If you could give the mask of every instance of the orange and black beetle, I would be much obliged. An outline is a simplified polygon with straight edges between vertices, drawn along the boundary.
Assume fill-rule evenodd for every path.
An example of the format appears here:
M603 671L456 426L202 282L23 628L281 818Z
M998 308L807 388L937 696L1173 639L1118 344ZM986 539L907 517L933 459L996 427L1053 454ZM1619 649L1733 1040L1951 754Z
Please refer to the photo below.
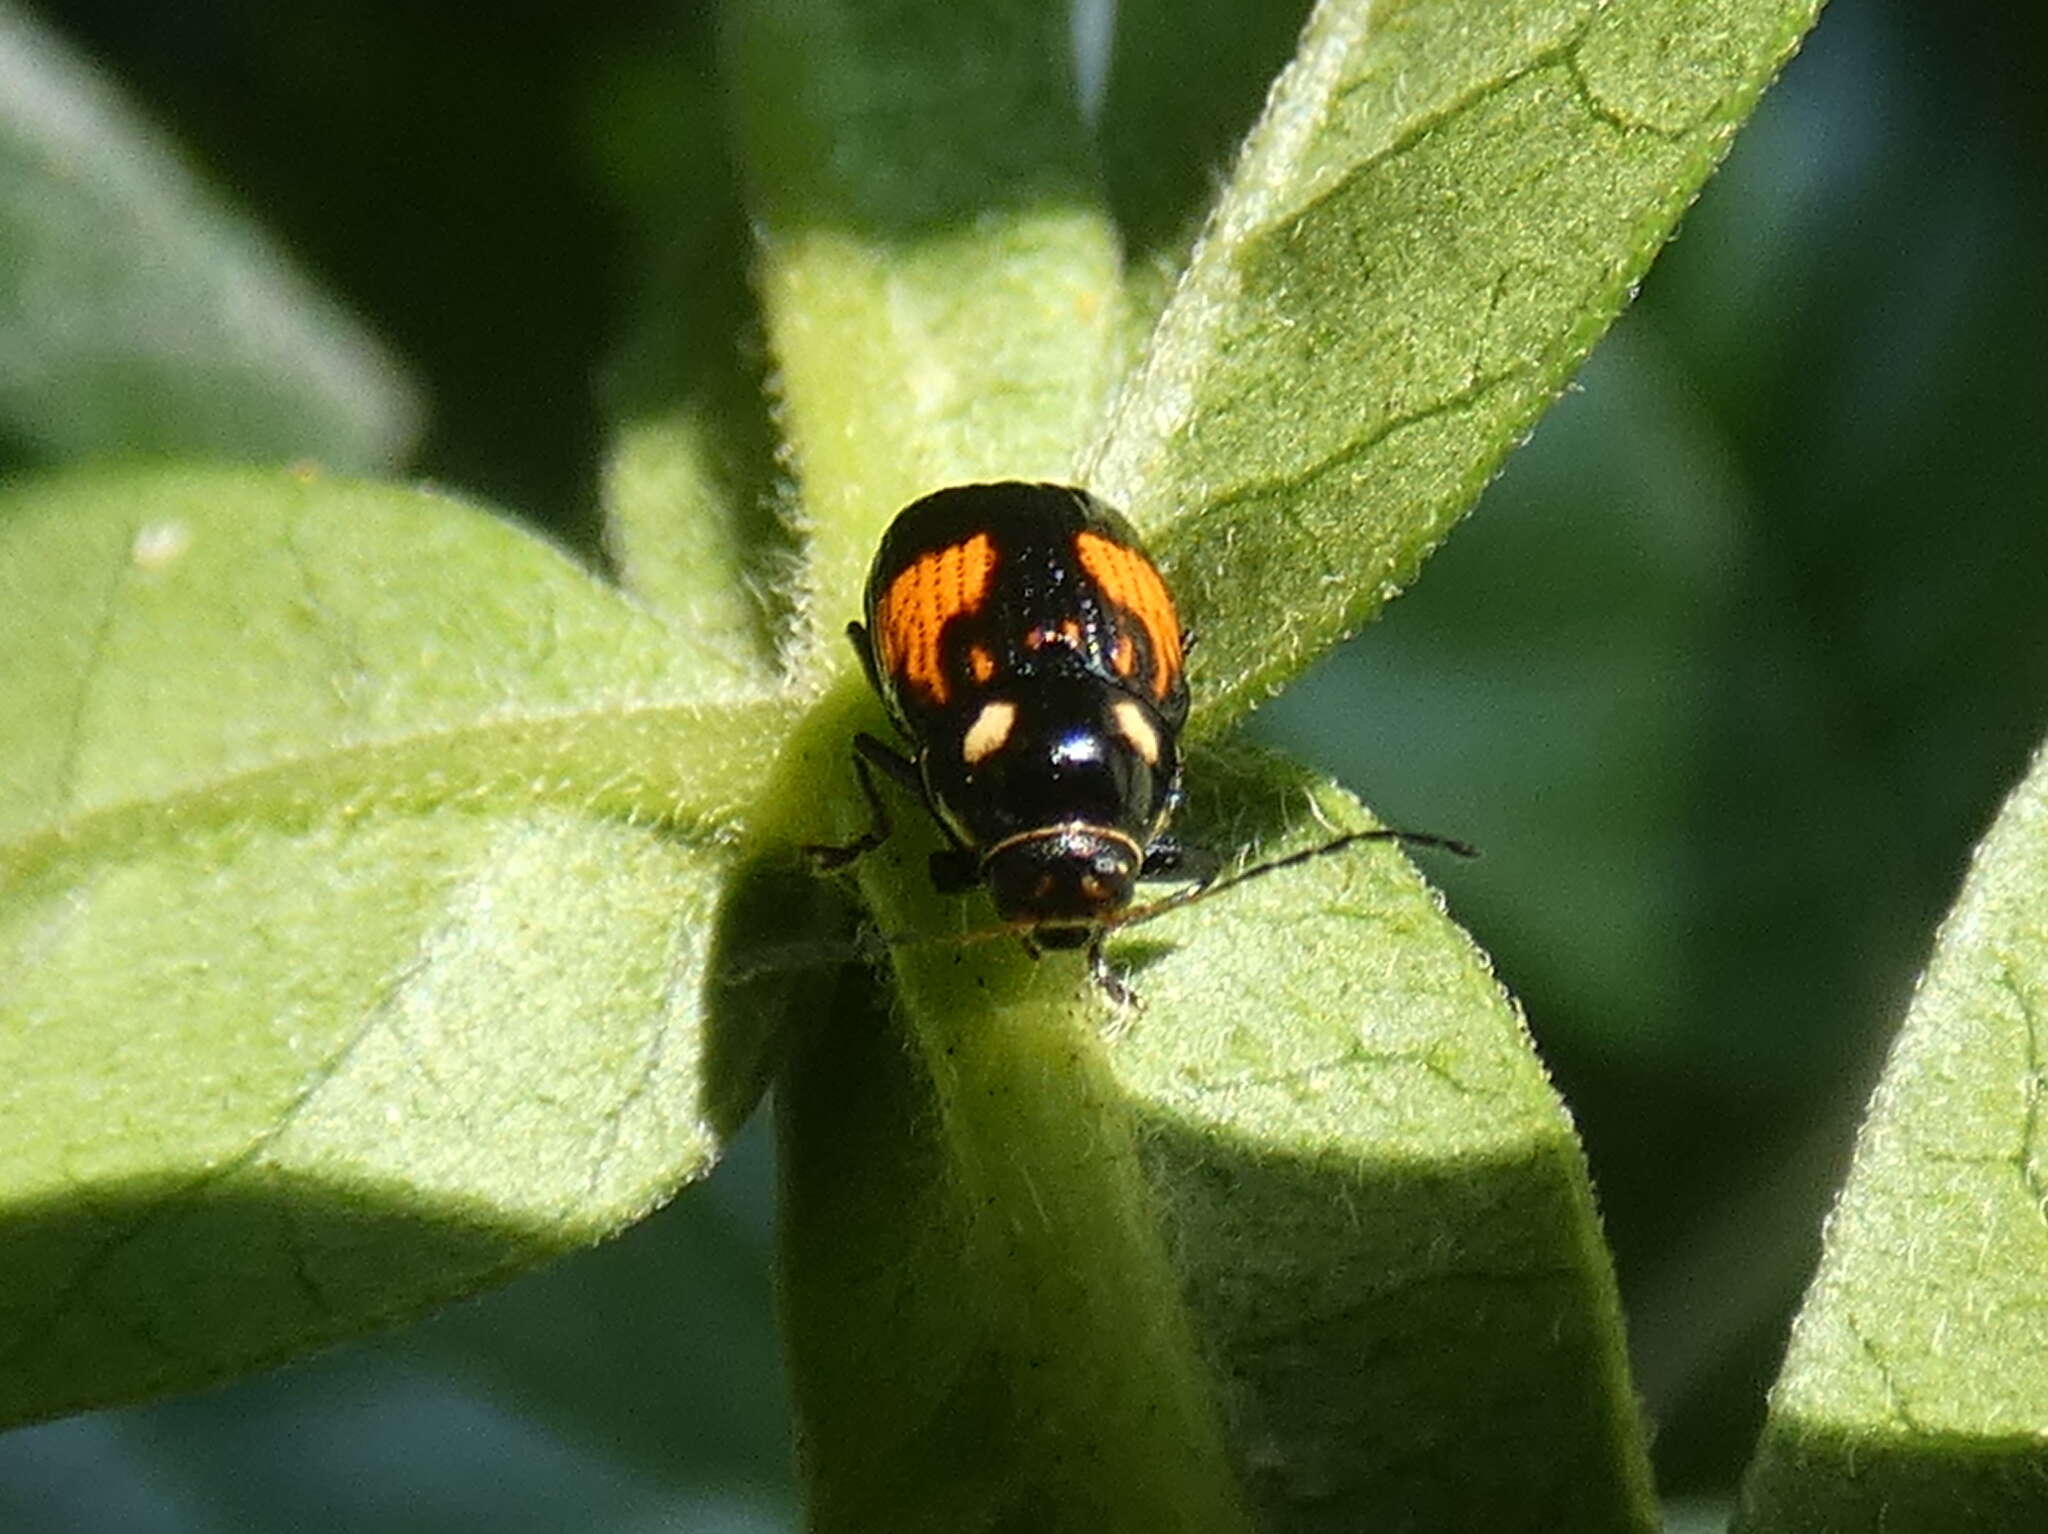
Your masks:
M1165 830L1182 798L1179 738L1190 706L1183 662L1190 645L1163 577L1120 514L1082 489L1045 483L1005 482L944 488L905 507L886 531L868 575L864 616L848 630L868 677L912 751L907 756L866 732L854 736L856 771L873 816L871 828L849 844L807 848L819 868L839 868L883 842L891 821L870 769L876 767L926 804L951 844L931 858L932 881L944 893L986 884L1000 916L1033 950L1087 948L1092 976L1114 1000L1129 1001L1129 992L1109 971L1101 948L1106 934L1228 887L1364 841L1394 839L1473 855L1462 842L1424 833L1377 829L1342 834L1314 847L1251 866L1218 884L1216 855L1174 840ZM1145 907L1131 906L1137 881L1186 880L1186 889Z
M901 511L881 541L866 585L865 620L848 628L868 676L912 750L907 757L869 734L855 736L856 766L875 816L870 830L847 846L811 849L820 866L838 867L878 844L889 833L889 817L867 769L878 768L926 803L952 844L930 862L935 885L950 893L985 882L1001 918L1041 948L1088 947L1094 975L1113 995L1123 995L1101 959L1101 934L1130 903L1138 879L1209 880L1217 859L1168 838L1164 831L1182 796L1178 737L1189 710L1184 664L1188 642L1165 582L1121 514L1081 489L1050 484L1007 482L945 488Z

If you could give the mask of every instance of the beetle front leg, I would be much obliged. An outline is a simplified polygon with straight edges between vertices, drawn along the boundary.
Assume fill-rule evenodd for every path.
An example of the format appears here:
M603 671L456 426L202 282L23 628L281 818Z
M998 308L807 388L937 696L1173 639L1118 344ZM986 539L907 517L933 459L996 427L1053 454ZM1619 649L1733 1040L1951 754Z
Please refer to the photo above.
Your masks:
M1104 934L1098 931L1088 944L1086 955L1091 981L1101 990L1112 1005L1120 1010L1132 1008L1138 1005L1138 998L1129 985L1112 969L1104 949Z
M980 882L979 859L970 849L949 847L931 853L928 865L932 884L938 893L946 895L962 894L976 887Z
M843 868L877 847L890 835L894 825L872 773L871 767L878 767L900 784L921 795L921 787L915 765L881 741L863 731L854 736L856 776L872 815L869 829L845 844L805 844L801 850L821 874Z

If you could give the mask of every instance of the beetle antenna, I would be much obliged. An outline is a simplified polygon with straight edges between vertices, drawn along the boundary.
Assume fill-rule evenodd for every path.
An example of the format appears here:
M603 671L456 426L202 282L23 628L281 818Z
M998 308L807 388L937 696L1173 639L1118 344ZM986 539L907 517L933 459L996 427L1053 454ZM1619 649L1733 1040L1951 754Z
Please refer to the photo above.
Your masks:
M1127 908L1102 924L1105 932L1140 925L1268 875L1347 850L1364 842L1394 841L1406 846L1440 849L1469 860L1481 856L1478 848L1465 841L1440 834L1391 828L1376 829L1345 833L1317 845L1247 867L1227 877L1194 884L1161 899Z

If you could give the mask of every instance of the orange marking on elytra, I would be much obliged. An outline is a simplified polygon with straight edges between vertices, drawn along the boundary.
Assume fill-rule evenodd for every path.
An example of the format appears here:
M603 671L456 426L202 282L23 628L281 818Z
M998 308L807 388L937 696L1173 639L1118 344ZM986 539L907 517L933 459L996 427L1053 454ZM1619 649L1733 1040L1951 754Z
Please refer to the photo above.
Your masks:
M878 639L883 671L900 685L925 694L936 704L948 701L950 686L942 663L941 634L948 619L975 611L984 600L996 561L994 546L987 534L978 534L963 542L921 554L891 581L877 608Z
M1096 533L1084 530L1075 536L1075 553L1085 571L1111 603L1124 611L1144 629L1151 642L1153 661L1152 689L1156 697L1165 699L1179 676L1184 658L1179 620L1171 597L1155 566L1142 553Z

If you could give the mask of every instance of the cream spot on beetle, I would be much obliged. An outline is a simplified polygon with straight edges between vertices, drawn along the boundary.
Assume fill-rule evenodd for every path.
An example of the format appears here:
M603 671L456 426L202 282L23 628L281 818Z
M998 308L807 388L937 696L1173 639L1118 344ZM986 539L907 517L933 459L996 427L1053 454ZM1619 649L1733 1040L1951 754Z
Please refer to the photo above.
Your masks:
M995 700L984 705L963 738L962 755L967 765L976 766L1006 743L1014 726L1017 714L1016 704L1005 700Z
M1116 702L1112 711L1118 728L1128 742L1148 765L1157 766L1160 754L1160 740L1157 730L1141 705L1134 701L1126 699Z

